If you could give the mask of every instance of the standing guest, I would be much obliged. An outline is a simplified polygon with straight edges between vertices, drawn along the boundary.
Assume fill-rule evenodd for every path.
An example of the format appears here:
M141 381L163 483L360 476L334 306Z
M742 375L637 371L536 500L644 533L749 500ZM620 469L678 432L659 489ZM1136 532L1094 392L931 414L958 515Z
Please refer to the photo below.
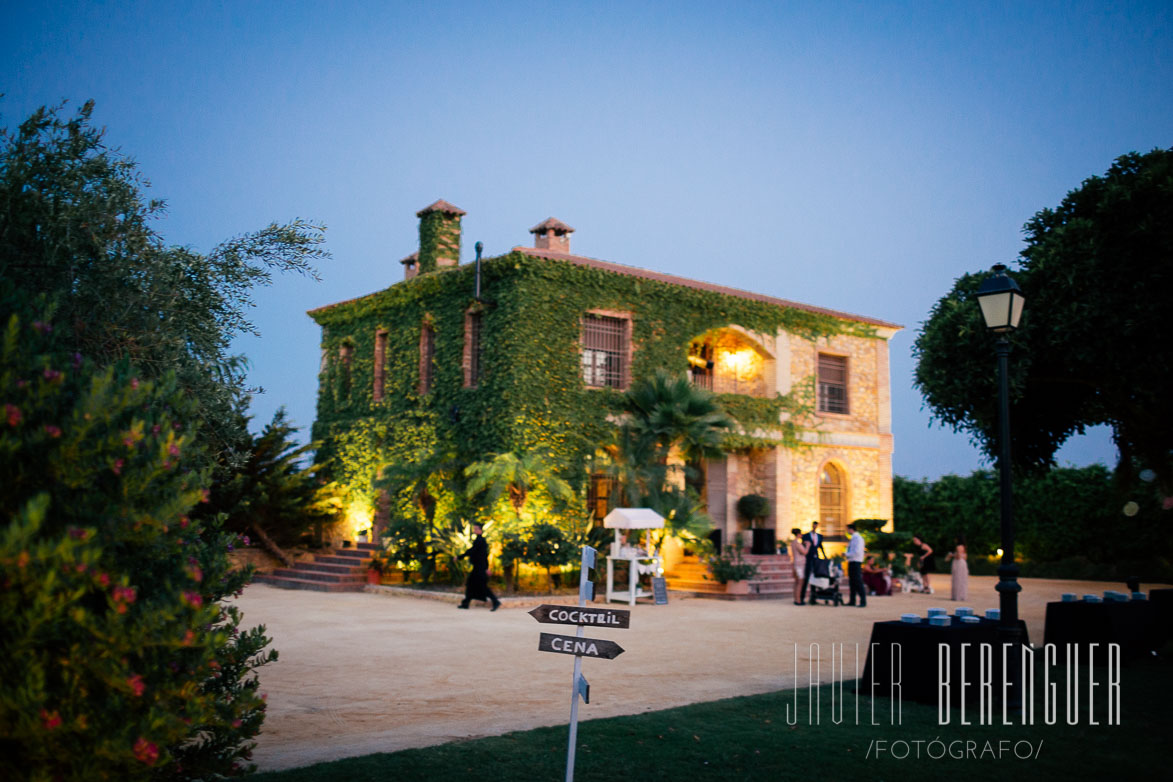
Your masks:
M846 552L846 557L848 564L849 590L849 600L847 605L852 606L856 605L856 596L859 595L859 607L866 607L867 591L863 582L862 569L865 545L862 537L852 521L847 526L850 536Z
M920 549L919 555L920 559L919 571L922 579L923 587L922 591L929 594L934 593L930 580L930 574L935 571L934 549L918 536L914 535L912 539L913 544Z
M968 574L967 555L964 535L958 535L955 540L955 550L946 555L947 560L952 560L951 573L951 601L962 601L967 600L968 590Z
M467 580L464 600L459 604L458 609L469 609L470 600L491 601L492 605L491 611L496 611L501 605L500 601L489 588L489 552L488 545L483 536L483 525L478 522L472 522L472 530L475 536L472 546L458 558L469 558L472 569Z
M806 551L800 595L797 604L801 605L805 604L806 591L811 577L815 560L827 557L823 547L823 537L817 532L818 522L814 521L811 526L811 531L803 535L802 539L806 547ZM818 555L822 552L822 558Z
M809 545L802 539L800 528L791 528L792 538L789 545L789 553L791 560L793 578L794 584L793 588L794 604L800 604L798 597L800 590L800 583L803 579L805 559Z

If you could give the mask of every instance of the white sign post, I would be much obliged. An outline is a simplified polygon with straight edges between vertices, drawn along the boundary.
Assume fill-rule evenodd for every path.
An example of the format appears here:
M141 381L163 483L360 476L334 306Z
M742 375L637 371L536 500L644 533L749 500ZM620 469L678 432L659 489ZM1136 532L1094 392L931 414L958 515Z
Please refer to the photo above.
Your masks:
M619 628L629 628L629 610L587 608L586 603L594 597L593 583L588 578L589 571L596 565L596 549L584 545L582 553L578 610L552 605L543 605L529 612L539 622L545 624L577 624L577 631L574 637L542 633L539 640L539 650L575 655L572 683L566 782L573 782L576 748L579 698L589 704L589 684L582 674L582 656L590 656L611 659L625 651L612 641L584 638L584 623L597 627L609 626Z

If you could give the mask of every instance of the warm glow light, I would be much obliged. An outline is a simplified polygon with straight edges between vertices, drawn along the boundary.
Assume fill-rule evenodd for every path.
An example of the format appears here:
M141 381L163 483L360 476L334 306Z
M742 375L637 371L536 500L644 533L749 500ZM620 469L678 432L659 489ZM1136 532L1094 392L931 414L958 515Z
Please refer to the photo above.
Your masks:
M368 503L356 500L347 505L343 530L347 537L352 540L357 539L359 533L371 529L373 515L372 510Z
M1002 555L1003 557L1003 549L999 548L998 550L997 548L997 556L1001 557Z
M757 374L758 366L761 362L760 358L753 349L745 348L721 353L720 359L725 368L737 379L748 379Z

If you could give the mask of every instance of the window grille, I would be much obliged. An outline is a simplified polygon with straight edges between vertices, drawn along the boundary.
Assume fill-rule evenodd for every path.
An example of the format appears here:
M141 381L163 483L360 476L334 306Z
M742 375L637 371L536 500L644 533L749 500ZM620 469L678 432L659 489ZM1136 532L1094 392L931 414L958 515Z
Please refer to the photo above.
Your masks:
M847 373L847 358L843 356L838 356L819 354L818 359L818 412L824 412L842 414L848 414Z
M381 329L376 331L375 338L375 348L373 378L373 399L377 402L383 399L385 387L385 373L386 349L388 333Z
M623 388L627 385L628 320L586 313L583 319L582 334L582 368L584 381L587 386Z
M421 329L420 346L419 391L420 395L429 393L432 387L433 379L434 351L434 330L432 324L424 323Z

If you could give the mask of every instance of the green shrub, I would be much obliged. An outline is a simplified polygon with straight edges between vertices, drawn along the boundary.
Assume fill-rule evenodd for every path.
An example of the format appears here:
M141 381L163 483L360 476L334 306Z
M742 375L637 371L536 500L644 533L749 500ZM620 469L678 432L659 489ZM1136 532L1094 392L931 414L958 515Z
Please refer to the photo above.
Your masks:
M766 497L756 494L748 494L739 498L736 504L736 510L741 517L755 526L764 519L768 517L770 512L770 503Z
M218 601L242 588L248 575L230 573L227 554L236 537L190 519L190 509L205 497L206 476L191 466L208 463L195 449L191 426L197 412L170 376L146 383L125 363L103 370L59 347L51 322L15 315L18 299L0 292L0 310L5 316L0 357L0 505L4 529L0 541L0 613L0 778L87 779L204 778L242 773L265 709L252 670L277 653L261 654L268 642L261 627L241 634L239 610Z

